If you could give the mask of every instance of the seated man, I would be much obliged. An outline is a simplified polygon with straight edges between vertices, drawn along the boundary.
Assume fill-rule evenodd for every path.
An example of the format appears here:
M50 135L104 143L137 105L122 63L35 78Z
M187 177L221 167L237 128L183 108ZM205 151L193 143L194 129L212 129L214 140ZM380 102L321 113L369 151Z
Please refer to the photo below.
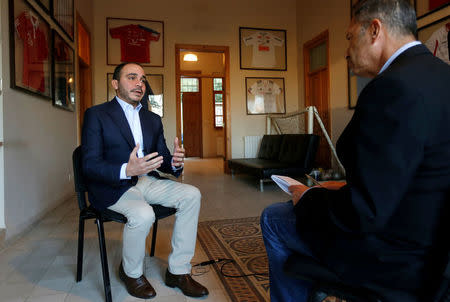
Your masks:
M283 265L289 255L295 252L313 257L351 286L369 288L391 302L429 301L426 291L426 281L443 262L441 243L448 242L448 235L441 230L448 230L450 183L450 66L433 56L426 47L414 39L417 28L414 9L404 0L362 0L355 6L355 13L347 32L348 48L346 57L350 68L358 75L373 78L360 94L354 115L337 142L337 150L346 170L347 184L341 187L325 183L320 187L294 186L290 188L293 195L292 201L274 204L265 209L261 218L261 225L269 262L271 302L307 301L311 283L287 276L283 271Z
M113 100L90 108L85 113L82 136L83 172L88 181L89 201L98 209L109 209L123 214L128 220L123 232L123 240L122 261L119 268L120 279L124 282L130 295L145 299L153 297L157 294L143 274L146 236L156 218L151 205L156 204L177 209L175 224L172 237L172 252L169 256L165 282L168 287L179 287L185 295L199 297L207 295L209 291L190 276L191 266L190 262L194 254L201 195L198 188L159 177L155 169L178 176L181 174L184 160L184 150L180 147L177 137L174 142L174 151L172 157L166 145L160 116L142 108L141 100L146 91L144 70L140 65L133 63L124 63L115 68L112 83L117 95Z

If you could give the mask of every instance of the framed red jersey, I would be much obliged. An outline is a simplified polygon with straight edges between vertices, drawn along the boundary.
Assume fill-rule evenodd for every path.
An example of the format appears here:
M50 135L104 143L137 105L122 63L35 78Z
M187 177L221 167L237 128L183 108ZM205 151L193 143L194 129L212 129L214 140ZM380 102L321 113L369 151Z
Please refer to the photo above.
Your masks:
M51 67L50 26L25 0L10 0L10 33L11 87L48 98L52 97Z
M164 67L164 22L158 21L135 19L107 18L107 65L117 65L123 62L134 62L139 63L144 66Z

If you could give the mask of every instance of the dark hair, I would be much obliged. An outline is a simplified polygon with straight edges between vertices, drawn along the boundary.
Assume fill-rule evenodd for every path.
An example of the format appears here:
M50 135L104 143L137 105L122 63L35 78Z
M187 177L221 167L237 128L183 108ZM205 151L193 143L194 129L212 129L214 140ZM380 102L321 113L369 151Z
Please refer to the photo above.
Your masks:
M416 36L417 29L416 16L414 9L407 0L362 0L354 6L354 17L357 22L361 23L363 28L367 29L371 21L376 18L380 20L392 34L398 34L403 36L410 35Z
M113 75L113 79L115 80L119 80L120 79L120 75L121 71L126 65L131 64L137 65L143 68L139 63L131 62L124 62L115 67Z

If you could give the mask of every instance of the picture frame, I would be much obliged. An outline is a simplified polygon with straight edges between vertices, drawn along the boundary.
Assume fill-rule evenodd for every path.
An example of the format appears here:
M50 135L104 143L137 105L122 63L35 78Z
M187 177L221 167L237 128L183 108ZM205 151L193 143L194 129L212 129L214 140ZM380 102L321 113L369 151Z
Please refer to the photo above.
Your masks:
M431 53L445 62L450 65L450 54L448 46L449 44L448 38L448 34L450 31L450 15L442 18L424 26L420 27L417 32L418 38L431 52Z
M49 100L52 98L51 55L51 31L50 26L46 21L29 3L24 0L9 0L10 60L11 88L42 97ZM29 35L30 30L34 32L34 35Z
M165 116L164 115L164 78L163 74L146 74L146 78L152 90L153 94L149 96L147 106L148 110L153 112L157 114L161 117ZM107 101L111 101L116 94L114 89L111 84L113 77L113 73L107 73Z
M246 105L247 115L283 114L286 113L285 90L284 78L268 77L245 77L246 97Z
M259 70L270 70L287 71L287 65L286 30L280 29L250 28L252 27L239 27L240 63L240 69Z
M52 0L52 17L61 28L68 37L74 42L74 0Z
M446 8L450 6L450 0L416 0L417 4L416 7L416 11L417 19L419 20L436 12Z
M353 110L356 106L358 98L361 92L364 88L371 80L370 78L361 77L356 75L348 68L348 108Z
M53 59L52 70L54 87L53 98L53 106L70 111L75 111L76 107L75 72L75 52L71 47L57 31L53 30Z
M52 4L52 0L35 0L36 3L49 15L50 15ZM28 2L30 1L28 0L27 0Z
M111 18L107 18L106 32L107 40L106 51L107 65L117 65L124 62L136 62L143 66L160 67L164 67L164 22L151 20L139 19Z

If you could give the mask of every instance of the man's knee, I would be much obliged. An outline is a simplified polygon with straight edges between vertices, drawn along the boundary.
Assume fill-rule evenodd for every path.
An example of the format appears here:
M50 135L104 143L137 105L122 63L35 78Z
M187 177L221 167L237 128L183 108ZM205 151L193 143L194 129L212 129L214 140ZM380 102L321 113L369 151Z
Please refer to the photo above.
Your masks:
M289 214L292 214L293 208L292 203L284 202L280 203L276 203L269 206L264 209L262 213L260 218L260 222L261 228L263 233L269 229L271 228L272 221L275 219L284 219L290 216Z
M127 216L126 216L128 221L127 224L129 228L135 228L142 227L150 229L155 220L155 215L153 210L151 206L146 206L144 207L140 207L139 209L135 209L129 212Z

